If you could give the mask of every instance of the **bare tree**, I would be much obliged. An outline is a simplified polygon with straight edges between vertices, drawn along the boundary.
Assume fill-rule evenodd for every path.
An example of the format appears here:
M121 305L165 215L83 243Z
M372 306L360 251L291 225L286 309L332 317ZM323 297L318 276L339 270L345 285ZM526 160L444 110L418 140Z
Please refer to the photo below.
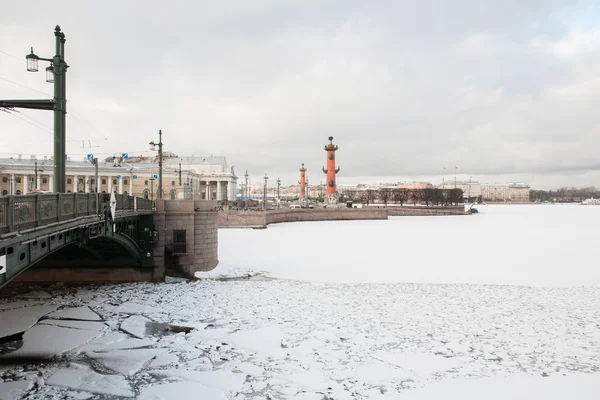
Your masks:
M343 191L344 196L348 199L346 200L355 201L357 200L357 190L347 189Z
M392 198L393 193L392 189L386 188L382 188L378 190L378 195L379 199L383 202L386 207L388 203Z
M421 189L412 189L410 193L410 198L413 202L413 205L416 205L417 202L421 200L423 196L422 197L423 190Z
M393 192L392 196L393 200L395 203L400 203L402 207L403 205L409 198L410 193L408 189L404 188L400 188L398 189L394 189Z
M368 206L370 204L374 202L377 197L377 190L368 189L364 190L361 194L361 198L362 202Z

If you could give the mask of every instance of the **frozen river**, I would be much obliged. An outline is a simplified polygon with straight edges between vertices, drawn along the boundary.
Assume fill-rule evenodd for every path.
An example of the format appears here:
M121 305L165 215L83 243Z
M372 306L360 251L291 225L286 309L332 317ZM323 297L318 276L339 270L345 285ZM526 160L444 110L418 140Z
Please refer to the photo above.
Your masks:
M593 230L600 217L600 207L550 206L484 206L478 215L459 217L408 217L382 221L276 224L265 230L220 230L220 266L207 276L236 276L261 271L278 279L270 281L202 281L161 284L133 284L75 288L57 287L36 290L0 300L0 378L0 398L126 398L159 399L182 398L217 399L484 399L600 399L600 284Z
M600 207L573 205L538 205L507 206L490 205L477 207L481 213L468 216L423 217L393 217L387 221L338 221L315 223L288 223L269 226L267 230L245 230L237 229L221 230L219 234L221 267L260 270L279 278L350 283L381 282L461 283L524 285L544 286L551 285L600 285L600 270L594 261L600 259L597 228L600 221Z

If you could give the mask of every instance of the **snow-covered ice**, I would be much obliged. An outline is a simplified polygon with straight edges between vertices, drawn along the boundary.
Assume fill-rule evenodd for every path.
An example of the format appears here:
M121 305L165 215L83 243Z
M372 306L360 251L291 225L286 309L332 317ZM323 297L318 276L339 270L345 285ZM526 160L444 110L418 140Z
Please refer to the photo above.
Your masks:
M23 332L35 325L40 318L50 312L55 310L58 306L52 305L38 305L24 308L15 308L0 312L0 338Z
M138 339L132 338L125 334L115 331L114 331L90 342L79 349L81 351L109 351L121 349L132 349L146 347L154 345L155 341L149 338L143 339Z
M70 307L59 310L54 312L47 315L48 318L61 319L77 320L88 321L102 321L98 314L92 311L89 307L85 306L78 307Z
M49 319L45 319L41 321L40 320L40 324L44 324L49 325L65 327L77 329L95 330L97 331L102 330L106 325L102 322L89 321L71 320L61 320Z
M23 337L23 344L21 348L11 353L0 356L0 360L5 359L21 358L28 359L45 359L68 351L84 344L101 334L97 331L93 330L67 328L43 324L39 324L26 331Z
M600 220L600 207L584 207L577 205L478 205L480 213L467 216L424 216L392 217L388 220L307 222L274 224L265 229L219 229L219 266L209 273L214 277L239 276L241 271L246 274L261 271L274 278L348 283L386 283L399 282L422 283L461 283L554 286L579 285L600 285L600 270L594 262L600 255L598 251L596 222Z
M600 393L600 375L578 375L560 376L550 379L539 376L516 375L512 377L488 378L464 380L448 380L433 384L426 388L409 391L398 399L405 400L444 399L478 400L482 399L491 400L563 400L567 399L588 400L597 400Z
M26 393L28 391L34 387L34 382L27 380L19 380L21 381L0 382L0 400L12 400L21 399Z
M98 394L102 394L127 397L133 397L134 393L126 379L122 376L116 375L99 374L88 367L84 365L72 364L71 366L59 369L48 379L47 384L72 389L80 390Z
M166 351L165 349L130 349L128 350L116 350L105 352L87 352L86 355L90 358L95 360L110 369L126 376L132 375L139 371L140 369L156 356Z
M138 397L139 400L160 400L183 399L192 397L198 399L225 400L229 399L224 392L195 382L176 382L152 386L144 389Z
M144 283L96 286L74 290L61 287L48 288L53 303L65 308L57 313L90 306L104 322L44 318L24 333L23 340L0 345L2 357L18 361L20 356L61 354L52 360L24 365L0 365L0 377L5 383L27 381L28 398L85 398L92 395L135 397L153 399L194 397L216 399L436 399L441 398L482 399L600 399L600 283L596 272L597 246L591 241L600 207L524 206L482 206L481 214L464 217L396 218L389 221L354 221L273 225L265 230L238 230L249 236L238 236L233 229L220 231L220 264L215 277L238 276L242 266L253 273L267 270L269 275L290 278L269 281L217 280L178 281L167 284ZM7 306L0 315L17 310L18 314L42 317L35 303L19 303L16 307ZM194 328L180 332L152 328L170 325ZM277 249L286 247L289 240L295 250L286 257ZM75 329L93 323L102 330ZM139 339L119 330L126 326ZM298 242L302 244L303 257L297 257ZM266 253L265 243L276 243ZM244 253L245 264L236 256ZM91 336L73 337L72 333Z
M137 338L142 339L146 336L146 325L152 321L147 318L143 316L137 315L132 315L123 321L120 326L121 330Z

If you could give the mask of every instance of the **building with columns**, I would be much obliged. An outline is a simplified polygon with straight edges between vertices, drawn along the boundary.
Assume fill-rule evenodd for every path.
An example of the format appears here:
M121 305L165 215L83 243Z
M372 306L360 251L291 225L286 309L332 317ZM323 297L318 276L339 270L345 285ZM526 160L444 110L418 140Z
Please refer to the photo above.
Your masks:
M98 167L98 183L95 182L95 166L88 161L80 161L66 160L66 192L83 193L94 192L97 188L99 192L125 194L152 199L158 198L158 163L150 163L103 162L99 160ZM181 163L181 171L179 167L179 158L166 159L163 165L163 197L167 199L176 197L176 189L179 185L192 187L193 198L226 201L235 200L237 178L231 169L228 173L225 157L211 157L196 165ZM15 158L0 158L0 195L19 195L39 191L53 191L54 177L53 159L36 160L33 156L31 159Z

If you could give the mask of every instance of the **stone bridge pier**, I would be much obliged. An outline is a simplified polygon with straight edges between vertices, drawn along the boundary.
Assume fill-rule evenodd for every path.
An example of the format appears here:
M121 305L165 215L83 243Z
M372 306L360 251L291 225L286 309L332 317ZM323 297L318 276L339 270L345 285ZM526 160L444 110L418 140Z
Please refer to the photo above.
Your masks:
M158 239L154 248L153 257L153 262L156 267L164 266L166 275L177 276L188 278L194 278L194 273L198 271L208 271L214 269L218 263L218 240L216 200L170 200L158 199L156 203L156 210L154 216L155 229L158 233Z

